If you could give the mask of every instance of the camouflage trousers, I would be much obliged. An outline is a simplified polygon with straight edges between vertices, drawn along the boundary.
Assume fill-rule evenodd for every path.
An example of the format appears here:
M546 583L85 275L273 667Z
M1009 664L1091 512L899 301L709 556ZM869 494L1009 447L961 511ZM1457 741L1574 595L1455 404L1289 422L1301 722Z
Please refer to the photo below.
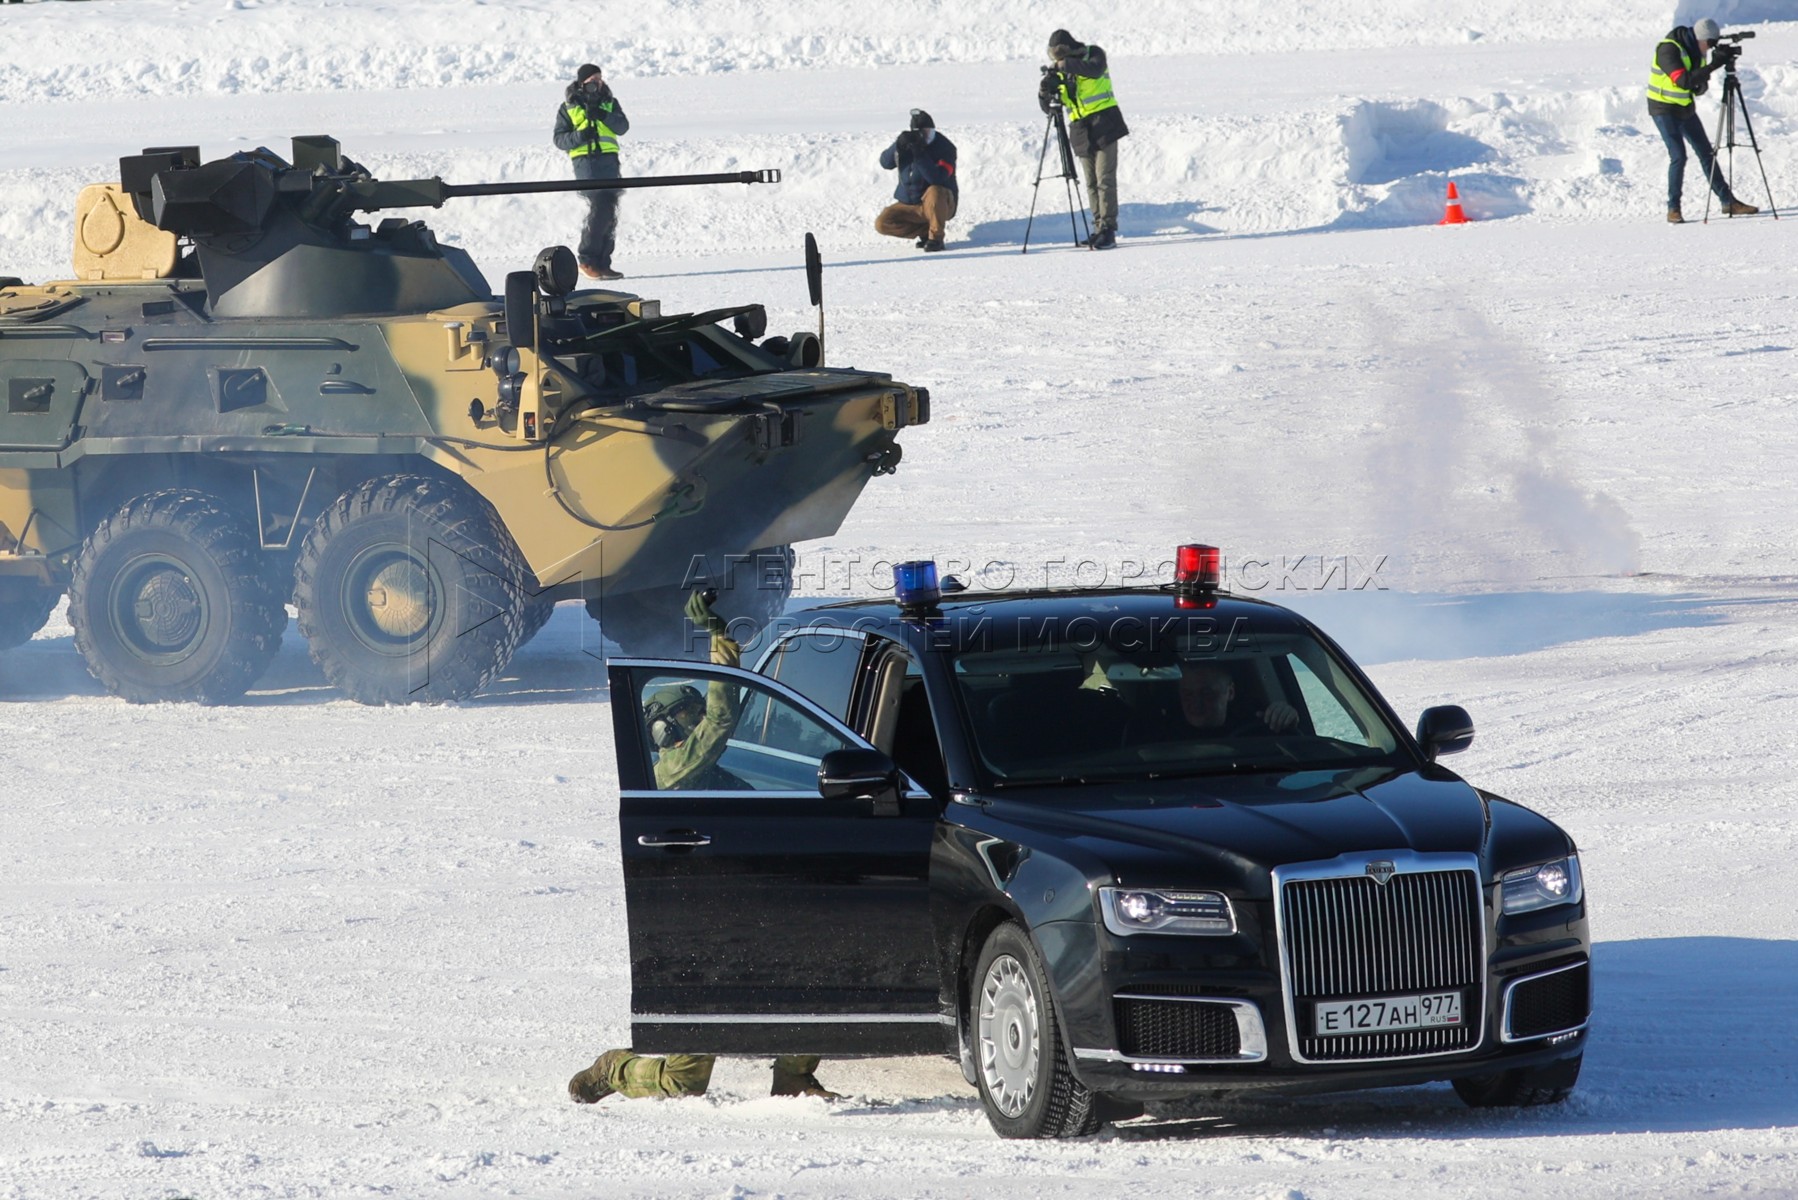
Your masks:
M632 1054L621 1058L613 1065L606 1083L620 1095L630 1098L672 1098L702 1095L707 1091L716 1059L714 1055L671 1054L664 1057L647 1057ZM775 1059L773 1073L777 1093L783 1078L810 1076L821 1062L819 1056L783 1056Z

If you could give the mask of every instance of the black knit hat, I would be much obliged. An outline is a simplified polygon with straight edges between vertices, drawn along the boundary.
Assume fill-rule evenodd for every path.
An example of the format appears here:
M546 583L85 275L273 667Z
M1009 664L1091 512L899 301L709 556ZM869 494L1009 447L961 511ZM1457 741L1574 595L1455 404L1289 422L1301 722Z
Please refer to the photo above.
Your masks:
M602 71L600 66L591 63L587 63L580 66L577 70L575 77L576 82L580 82L593 75L600 75Z
M934 121L928 112L919 108L913 108L910 115L910 128L914 130L935 129Z

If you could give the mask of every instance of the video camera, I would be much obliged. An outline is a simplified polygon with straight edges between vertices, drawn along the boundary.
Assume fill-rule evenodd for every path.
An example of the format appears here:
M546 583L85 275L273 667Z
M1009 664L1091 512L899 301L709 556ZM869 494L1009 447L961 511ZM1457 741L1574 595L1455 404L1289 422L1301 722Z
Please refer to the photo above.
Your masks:
M1053 65L1045 65L1040 68L1042 77L1039 86L1039 101L1045 112L1050 112L1052 108L1062 108L1060 97L1062 88L1066 87L1072 90L1068 76L1060 69Z
M1711 66L1722 65L1728 70L1733 70L1735 64L1742 54L1741 42L1756 36L1755 31L1740 31L1731 33L1721 34L1711 49Z

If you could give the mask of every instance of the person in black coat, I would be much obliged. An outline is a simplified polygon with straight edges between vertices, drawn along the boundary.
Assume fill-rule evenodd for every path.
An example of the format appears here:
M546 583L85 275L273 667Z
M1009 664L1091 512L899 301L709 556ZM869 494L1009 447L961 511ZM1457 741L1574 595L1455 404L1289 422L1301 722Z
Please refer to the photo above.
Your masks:
M629 119L604 78L600 67L591 63L581 65L556 114L553 135L555 146L569 154L575 179L620 179L618 138L629 130ZM589 210L576 255L582 273L591 279L610 280L623 277L612 266L620 192L614 189L585 192Z
M945 225L956 214L959 198L955 144L935 129L933 119L927 111L913 108L909 125L879 157L882 168L900 172L894 193L895 201L876 215L875 230L886 236L916 239L917 248L932 252L944 250Z
M1048 50L1054 68L1044 73L1038 100L1046 114L1059 103L1068 113L1070 148L1082 164L1095 231L1087 243L1097 249L1114 247L1117 225L1117 144L1129 131L1113 91L1105 52L1099 46L1081 43L1060 28L1050 35Z
M1720 30L1715 19L1705 18L1690 26L1675 27L1657 45L1647 92L1649 113L1669 152L1668 201L1667 221L1683 224L1681 206L1687 142L1691 145L1708 182L1727 215L1745 215L1759 212L1757 207L1738 201L1715 165L1712 146L1697 113L1695 97L1704 94L1717 63L1705 64L1705 57L1718 40Z

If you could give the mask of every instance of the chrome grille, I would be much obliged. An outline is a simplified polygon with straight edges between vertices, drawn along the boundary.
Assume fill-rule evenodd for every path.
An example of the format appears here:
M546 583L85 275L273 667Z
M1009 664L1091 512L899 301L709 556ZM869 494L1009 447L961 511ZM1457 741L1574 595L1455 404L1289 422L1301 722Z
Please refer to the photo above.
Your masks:
M1346 1061L1421 1056L1466 1050L1480 1043L1484 1022L1484 939L1483 908L1477 872L1470 869L1399 871L1384 886L1365 874L1293 879L1281 884L1281 934L1283 941L1293 1045L1298 1058L1311 1061ZM1449 991L1462 992L1462 1022L1460 1026L1324 1037L1312 1036L1315 1002Z

